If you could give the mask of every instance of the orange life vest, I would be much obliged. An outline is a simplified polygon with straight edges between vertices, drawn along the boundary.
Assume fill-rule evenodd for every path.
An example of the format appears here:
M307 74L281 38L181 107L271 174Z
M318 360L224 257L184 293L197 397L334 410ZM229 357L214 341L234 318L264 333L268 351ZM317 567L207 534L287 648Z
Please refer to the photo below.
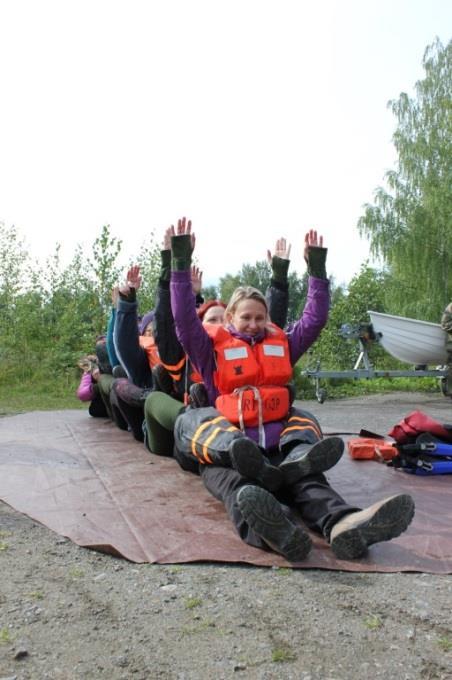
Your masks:
M216 401L216 407L230 422L244 426L259 426L263 423L280 420L286 417L290 406L288 390L286 386L292 376L289 347L285 333L275 325L271 324L264 340L253 345L233 336L224 326L211 326L205 327L213 341L216 358L217 369L214 374L214 382L220 394Z
M149 365L151 369L157 365L161 363L159 355L158 350L153 337L143 336L139 336L139 342L140 346L144 349L147 355Z

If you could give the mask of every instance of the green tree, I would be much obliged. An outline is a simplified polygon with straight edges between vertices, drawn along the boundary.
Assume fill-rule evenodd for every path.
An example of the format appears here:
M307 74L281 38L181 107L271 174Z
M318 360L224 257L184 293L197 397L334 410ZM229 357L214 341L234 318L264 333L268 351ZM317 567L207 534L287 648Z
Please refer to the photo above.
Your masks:
M253 286L265 294L266 290L270 286L271 276L271 269L269 265L266 261L258 261L253 265L245 263L239 273L235 275L227 274L224 277L220 278L219 289L220 298L226 302L229 300L234 290L239 286ZM289 298L288 321L296 320L299 316L307 293L307 273L300 279L296 272L290 272L288 277L289 287Z
M140 312L144 314L155 307L156 294L159 276L160 276L161 264L160 245L155 239L155 235L153 231L148 239L139 249L140 254L135 264L139 264L142 281L138 294L138 299Z
M24 283L26 269L29 263L29 259L24 240L20 235L15 226L8 227L0 222L0 304L5 305L9 305L13 303Z
M220 299L227 303L229 300L233 292L238 286L243 285L242 281L239 274L234 275L228 274L220 278L219 285L219 293Z
M1 316L0 331L0 361L2 368L0 372L2 380L9 380L15 375L15 359L17 352L17 335L20 329L17 317L18 304L26 284L27 272L29 261L25 243L15 226L8 227L0 222L0 312Z
M104 328L106 323L107 311L111 305L111 293L112 289L117 283L119 279L121 270L117 263L117 259L122 247L122 241L111 234L109 225L103 225L100 237L96 238L92 246L93 254L92 266L95 278L95 284L99 302L101 315L100 317L101 321L99 332Z
M207 286L203 286L202 290L202 294L204 298L206 301L218 299L218 290L216 286L214 285L211 285Z
M386 174L387 188L376 189L374 205L365 205L365 211L358 224L360 232L369 237L373 254L380 256L388 267L392 275L386 298L391 312L437 322L446 303L450 302L452 294L452 222L450 216L452 195L452 40L445 47L437 40L425 50L423 62L425 77L416 83L415 98L402 93L398 99L388 103L397 120L397 128L393 138L398 157L397 167Z

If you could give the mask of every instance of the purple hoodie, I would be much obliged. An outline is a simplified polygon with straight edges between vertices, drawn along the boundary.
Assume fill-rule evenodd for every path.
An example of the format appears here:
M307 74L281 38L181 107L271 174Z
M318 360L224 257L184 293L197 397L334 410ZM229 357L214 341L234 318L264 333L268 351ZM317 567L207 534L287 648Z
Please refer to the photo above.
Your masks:
M204 328L197 314L189 271L173 271L171 277L171 304L178 338L192 362L201 375L209 396L209 401L213 406L219 393L214 384L215 359L212 341ZM286 333L290 352L290 358L292 367L314 342L327 322L330 296L328 280L310 277L306 304L301 317ZM265 423L265 431L267 448L277 446L285 422ZM258 442L258 427L246 428L246 435ZM236 336L249 343L251 339L230 327L229 330Z

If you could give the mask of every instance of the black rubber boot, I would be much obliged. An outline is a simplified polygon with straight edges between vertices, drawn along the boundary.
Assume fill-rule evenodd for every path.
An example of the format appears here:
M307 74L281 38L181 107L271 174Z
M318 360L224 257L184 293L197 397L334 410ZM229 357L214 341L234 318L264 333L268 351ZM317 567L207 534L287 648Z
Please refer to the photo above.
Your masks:
M284 484L289 485L293 484L303 477L313 474L317 474L325 471L333 467L340 459L344 450L344 442L338 437L329 437L319 441L314 444L299 444L290 452L282 462L279 467L283 475Z
M256 486L246 485L240 489L237 495L237 504L245 520L249 525L263 540L271 549L285 557L289 562L301 562L307 557L312 545L309 535L299 526L290 521L284 514L281 504L266 490Z
M244 477L248 479L258 481L262 486L270 491L275 491L282 485L283 477L281 470L277 467L272 465L268 462L255 442L245 436L237 439L233 440L229 448L229 453L232 467Z

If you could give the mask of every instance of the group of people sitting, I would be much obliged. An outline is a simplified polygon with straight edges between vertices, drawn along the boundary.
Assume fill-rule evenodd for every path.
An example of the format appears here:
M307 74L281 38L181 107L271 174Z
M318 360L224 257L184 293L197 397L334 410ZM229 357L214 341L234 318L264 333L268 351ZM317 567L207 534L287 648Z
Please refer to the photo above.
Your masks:
M154 454L174 457L183 469L199 475L207 490L223 504L239 536L250 545L282 554L290 563L304 561L311 547L311 538L294 513L298 513L307 528L324 536L338 559L349 560L364 556L369 545L396 537L407 528L414 514L414 502L409 494L394 495L363 509L348 504L330 485L323 473L339 462L345 447L340 437L324 437L318 420L309 412L294 406L294 392L291 382L294 365L318 337L327 320L330 298L324 242L314 229L305 234L304 254L309 276L306 304L299 320L286 327L288 304L288 275L290 248L284 239L278 239L274 253L267 253L273 274L267 294L248 286L237 288L227 303L217 300L204 301L201 295L202 274L191 262L195 241L190 222L183 218L165 232L155 309L138 320L137 296L141 281L139 266L130 267L125 284L113 291L113 309L106 336L96 340L96 359L88 356L81 364L84 371L77 396L90 403L89 414L109 416L120 429L128 430Z

